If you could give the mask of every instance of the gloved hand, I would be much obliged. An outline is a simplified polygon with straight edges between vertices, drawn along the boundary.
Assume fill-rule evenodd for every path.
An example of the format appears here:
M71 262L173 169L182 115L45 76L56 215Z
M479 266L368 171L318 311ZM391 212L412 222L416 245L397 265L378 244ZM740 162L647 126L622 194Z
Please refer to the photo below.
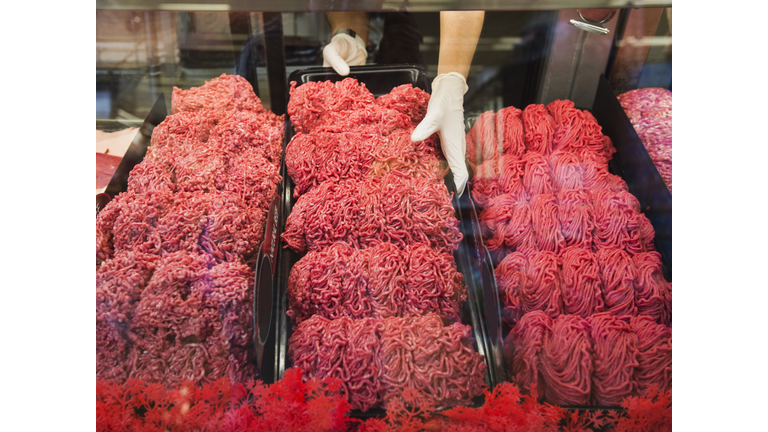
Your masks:
M347 34L338 34L333 37L331 41L323 50L323 67L331 66L339 75L346 76L350 73L349 65L363 65L366 63L367 53L364 41L358 35L354 38Z
M453 173L458 196L462 195L468 179L468 174L465 162L466 144L466 138L464 124L463 96L468 89L465 78L460 73L452 72L437 76L432 83L432 94L429 102L426 116L412 133L411 140L415 142L424 140L438 131L443 152Z

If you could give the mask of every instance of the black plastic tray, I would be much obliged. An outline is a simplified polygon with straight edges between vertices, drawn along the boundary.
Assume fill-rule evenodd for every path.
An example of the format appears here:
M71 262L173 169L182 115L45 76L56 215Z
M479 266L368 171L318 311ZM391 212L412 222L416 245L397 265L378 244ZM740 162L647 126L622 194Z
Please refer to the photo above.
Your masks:
M594 102L592 112L605 135L611 138L617 151L608 165L612 173L620 176L626 181L629 190L640 202L642 212L649 218L656 232L655 241L656 250L660 253L664 277L671 282L672 266L671 256L672 236L672 202L670 193L606 79L601 75ZM493 283L488 283L483 274L483 286L486 297L482 303L485 308L481 313L487 318L486 326L495 330L486 332L488 338L487 345L496 364L498 381L492 382L494 386L500 383L509 381L506 375L506 368L503 362L503 341L510 329L495 324L500 323L501 307L491 257L482 241L482 237L478 232L479 244L479 256L477 261L480 265L479 271L485 273L490 265ZM563 408L578 410L608 409L621 411L620 407L567 406Z
M485 381L491 386L499 379L497 366L488 354L486 328L486 318L480 303L484 297L483 291L484 287L479 270L482 266L476 261L482 246L474 232L479 232L479 226L475 225L477 218L473 205L467 194L459 198L454 195L453 203L464 239L454 255L458 269L464 276L464 280L467 287L467 298L462 311L462 323L472 326L475 341L474 348L479 354L484 355L488 370ZM276 312L272 323L276 329L276 340L274 370L275 380L280 379L287 368L292 366L287 354L287 344L293 330L292 323L286 314L288 303L286 291L288 278L292 267L300 258L299 254L279 244L277 256L277 271L275 275L275 284L277 291L275 296ZM376 97L387 93L393 88L403 84L410 84L426 90L428 85L425 71L421 66L407 65L397 66L368 66L352 67L349 76L365 83L367 87ZM308 82L325 80L338 81L346 77L341 77L329 68L310 68L292 72L288 82L296 81L298 85ZM282 201L283 205L280 218L280 232L284 232L286 219L296 201L292 196L293 181L284 173ZM367 417L384 415L384 410L375 408L365 412L353 411L351 415L355 417ZM286 119L285 144L289 142L295 132L289 119ZM456 192L453 177L450 173L444 178L449 191ZM480 406L484 401L481 395L474 401L476 406ZM491 266L490 283L494 284ZM283 163L283 174L286 169Z

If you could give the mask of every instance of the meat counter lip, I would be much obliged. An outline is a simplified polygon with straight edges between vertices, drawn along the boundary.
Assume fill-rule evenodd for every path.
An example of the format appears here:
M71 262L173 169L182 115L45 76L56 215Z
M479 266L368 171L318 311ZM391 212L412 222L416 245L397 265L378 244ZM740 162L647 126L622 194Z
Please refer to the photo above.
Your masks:
M593 105L589 110L603 129L603 133L612 140L616 153L609 163L609 170L626 181L630 193L636 197L640 203L642 211L652 223L655 231L655 249L661 254L662 268L665 280L672 282L672 197L644 146L610 86L604 74L601 73ZM492 358L503 358L504 332L498 333L499 339L494 339L489 331L487 344ZM564 406L564 408L582 411L604 410L623 411L622 407L582 406ZM499 370L499 382L508 382L502 360ZM497 284L493 283L494 297L499 301ZM487 250L480 237L482 249ZM581 110L585 107L575 107Z
M487 326L480 299L484 288L480 282L480 263L475 261L480 254L476 249L476 244L469 241L475 228L470 213L473 209L466 193L461 200L455 196L455 186L450 171L445 179L447 189L454 194L452 201L463 237L458 250L454 255L458 269L464 276L467 287L467 299L462 311L462 322L471 326L477 352L483 356L487 369L485 380L491 390L499 381L495 362L491 360L486 331ZM295 81L299 85L312 81L340 81L346 78L354 78L365 84L369 91L376 97L390 92L394 87L405 84L410 84L428 92L429 86L425 68L417 65L391 65L383 66L367 65L351 67L349 76L342 77L331 69L318 67L296 70L289 76L287 92L290 88L290 82ZM286 368L290 367L290 362L287 356L287 342L292 332L292 324L286 314L288 304L287 299L287 283L291 268L301 257L292 250L284 248L282 241L278 238L277 269L275 276L279 288L275 301L278 310L273 315L271 323L277 329L275 353L275 380L280 379ZM284 159L280 170L283 177L282 192L283 206L280 217L279 231L284 232L285 222L296 200L292 196L293 183L286 172ZM364 413L358 410L352 411L351 416L358 418L381 417L387 412L381 408L373 408ZM285 128L284 149L295 133L289 118L286 115ZM484 403L484 396L478 396L473 401L473 406L478 407Z

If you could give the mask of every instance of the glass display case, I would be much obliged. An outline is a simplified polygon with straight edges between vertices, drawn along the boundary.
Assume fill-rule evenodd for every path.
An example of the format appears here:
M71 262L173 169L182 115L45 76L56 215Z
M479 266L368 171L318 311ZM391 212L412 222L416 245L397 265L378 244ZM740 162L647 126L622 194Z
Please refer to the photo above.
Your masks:
M97 246L97 378L101 386L119 386L128 381L163 385L166 390L260 381L278 384L299 377L320 380L340 396L334 400L352 417L363 419L417 403L443 414L460 405L477 409L495 398L484 391L514 385L533 402L573 409L586 427L617 420L628 397L645 397L659 404L663 424L671 387L671 188L672 7L670 1L363 1L189 1L98 0L96 15ZM486 12L466 76L460 150L469 179L465 191L449 162L446 131L412 142L413 131L431 113L440 62L442 10ZM335 35L334 14L363 14L365 30L344 34L365 53L346 78L323 64L325 48ZM136 407L131 420L141 422L146 408ZM99 428L108 429L109 416L97 417ZM96 394L102 415L110 403ZM185 417L187 410L166 407L175 416Z

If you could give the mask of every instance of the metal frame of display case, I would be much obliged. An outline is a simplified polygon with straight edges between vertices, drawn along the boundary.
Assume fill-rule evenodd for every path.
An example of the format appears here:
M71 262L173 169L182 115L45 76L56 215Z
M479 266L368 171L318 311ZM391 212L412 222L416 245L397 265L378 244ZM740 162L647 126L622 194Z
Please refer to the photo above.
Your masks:
M672 0L580 0L573 2L562 0L397 0L364 0L353 2L334 0L207 0L203 1L185 0L96 0L96 9L149 10L195 11L248 11L256 9L266 12L285 12L296 11L311 12L356 10L379 11L408 10L412 12L419 11L462 10L549 10L571 8L627 8L650 7L672 7Z

